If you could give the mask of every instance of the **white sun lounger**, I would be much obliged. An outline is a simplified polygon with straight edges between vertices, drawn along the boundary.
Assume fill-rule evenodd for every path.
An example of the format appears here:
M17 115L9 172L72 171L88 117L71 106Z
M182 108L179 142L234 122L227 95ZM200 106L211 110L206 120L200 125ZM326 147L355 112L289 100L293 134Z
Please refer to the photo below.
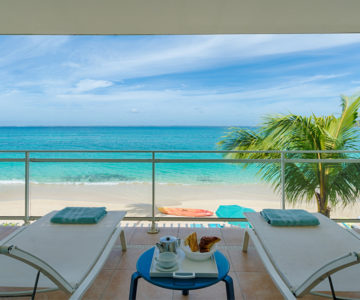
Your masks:
M121 230L120 223L126 213L122 211L109 211L105 217L97 224L54 224L49 221L56 211L48 214L30 225L22 227L4 239L0 241L0 256L0 287L13 288L13 291L0 292L0 296L31 295L37 291L41 292L60 289L68 294L70 299L80 299L87 289L92 283L104 264L119 236L121 240L122 250L126 251L125 233ZM19 288L27 288L27 290L19 292Z
M329 291L329 286L334 296L336 291L349 292L358 292L360 288L360 257L360 236L355 232L347 230L321 214L315 213L320 222L320 226L292 227L276 227L268 224L259 213L244 213L252 228L246 229L243 245L243 251L247 252L250 237L267 270L285 299L295 299L310 293L325 296L318 291Z

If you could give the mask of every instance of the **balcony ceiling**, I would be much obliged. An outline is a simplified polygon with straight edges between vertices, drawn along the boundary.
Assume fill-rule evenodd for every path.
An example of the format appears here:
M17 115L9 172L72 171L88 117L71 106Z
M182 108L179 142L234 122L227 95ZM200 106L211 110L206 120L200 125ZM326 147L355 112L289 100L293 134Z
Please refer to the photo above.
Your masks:
M360 20L359 16L360 0L0 0L0 34L212 34L255 33L331 33L360 32Z

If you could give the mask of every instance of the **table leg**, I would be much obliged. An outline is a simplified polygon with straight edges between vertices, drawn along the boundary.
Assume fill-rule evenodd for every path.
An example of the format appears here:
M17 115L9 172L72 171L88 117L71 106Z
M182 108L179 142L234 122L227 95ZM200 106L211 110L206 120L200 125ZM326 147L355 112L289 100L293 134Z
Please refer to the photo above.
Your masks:
M233 281L231 277L227 275L223 280L224 282L225 280L226 286L227 300L235 300L234 292Z
M135 300L136 298L137 289L138 279L141 278L141 277L140 273L136 272L135 271L132 275L131 280L129 296L129 300Z
M187 296L189 295L189 290L182 290L182 295Z

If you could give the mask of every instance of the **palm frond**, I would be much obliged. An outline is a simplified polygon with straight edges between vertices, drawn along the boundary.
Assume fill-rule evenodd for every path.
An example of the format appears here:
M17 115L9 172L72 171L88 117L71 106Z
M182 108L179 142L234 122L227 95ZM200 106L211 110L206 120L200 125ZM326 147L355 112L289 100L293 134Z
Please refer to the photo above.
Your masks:
M332 115L319 117L314 115L308 117L291 114L283 115L266 116L261 127L256 131L234 128L218 143L219 149L230 150L343 150L357 149L359 141L359 130L356 125L360 103L360 97L349 97L342 96L341 101L342 111L340 116L336 117ZM327 206L329 201L333 207L339 204L346 205L354 202L360 195L360 164L351 163L347 164L301 163L287 163L285 170L285 191L287 201L294 204L300 201L313 201L315 193L320 189L323 205ZM276 192L281 190L281 170L279 164L273 164L261 163L258 173L264 181L271 183ZM334 154L322 153L287 153L287 158L291 159L302 158L350 158L350 154L338 153ZM227 158L259 158L264 159L279 158L279 154L269 153L234 153L226 155ZM243 164L243 167L248 167L248 164Z

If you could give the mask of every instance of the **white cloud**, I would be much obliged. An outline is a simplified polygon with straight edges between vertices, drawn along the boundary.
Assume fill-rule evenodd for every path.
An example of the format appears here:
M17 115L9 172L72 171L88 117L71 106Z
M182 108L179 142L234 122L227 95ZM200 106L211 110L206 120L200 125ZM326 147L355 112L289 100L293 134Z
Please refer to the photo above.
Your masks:
M110 81L100 80L84 79L84 80L79 81L76 86L73 90L74 93L80 93L90 91L99 88L104 88L112 86L114 84Z
M106 49L106 55L100 56L91 55L87 64L83 70L83 76L90 73L105 77L118 76L123 79L140 77L153 76L205 69L218 66L224 66L236 63L252 58L274 55L316 50L337 47L360 42L360 34L344 34L340 35L221 35L199 36L156 37L144 41L140 49L136 48L123 50L111 44L112 49Z
M301 80L299 80L303 83L307 83L317 81L321 81L325 80L338 78L342 77L347 76L350 74L348 73L342 73L340 74L336 74L320 75L316 75L305 78Z
M122 89L110 94L96 94L88 93L72 95L66 94L54 99L49 103L47 99L40 99L36 96L16 94L0 97L0 101L5 121L14 117L15 107L19 107L27 113L34 111L43 124L64 124L63 114L54 112L66 112L67 117L66 124L121 125L247 125L259 124L263 115L271 113L286 113L290 112L302 114L313 112L318 115L336 113L340 111L339 104L339 95L344 89L338 85L330 85L315 81L308 83L300 83L305 78L299 78L298 82L285 80L277 85L254 89L250 87L241 90L225 89L221 90L204 88L191 91L170 89L164 90L138 90ZM139 113L141 108L141 121L133 115ZM96 120L92 117L96 110ZM78 118L79 114L84 115L82 119Z
M360 42L360 34L346 35L229 35L195 36L103 37L90 37L79 39L73 36L56 41L57 36L45 39L15 37L13 46L4 45L0 36L0 66L6 66L0 68L0 100L2 117L11 120L30 120L31 116L44 122L52 122L49 112L61 123L88 124L99 121L92 117L96 111L101 124L123 122L122 125L134 125L134 121L146 124L179 124L216 125L257 124L263 114L290 111L296 113L331 113L338 110L338 96L343 93L350 95L360 89L356 64L359 60L355 50L359 48L327 51L324 58L321 50ZM170 76L149 79L145 77L183 73L184 77ZM226 66L237 66L236 72L227 74ZM17 116L16 111L24 110L23 116ZM287 57L281 55L289 53L297 53ZM351 57L344 57L343 53L349 53ZM306 54L302 51L314 51ZM16 41L21 42L18 48Z
M114 81L118 82L129 79L197 71L239 64L243 63L250 59L274 55L316 50L342 46L355 43L360 43L360 34L333 35L218 35L196 36L163 36L141 37L131 40L118 37L108 37L105 42L103 37L93 37L81 40L76 37L50 36L13 37L2 42L0 37L0 66L13 64L16 71L16 76L25 76L17 74L31 74L25 81L34 80L38 82L52 79L53 83L45 88L49 91L68 90L72 93L86 92L98 88L111 86ZM0 79L10 80L8 74L4 74ZM31 58L26 64L22 64L22 59ZM60 87L56 82L60 80L65 81ZM74 89L74 82L78 82ZM17 79L20 85L21 80ZM55 55L60 52L60 56ZM316 80L322 78L312 78Z
M40 36L30 35L28 36L3 36L0 41L0 66L5 66L9 65L13 63L18 63L28 59L33 59L43 57L48 54L53 54L56 50L60 48L69 41L70 37L66 36Z
M57 97L70 102L85 103L89 102L96 103L110 102L119 103L123 103L123 105L154 106L154 107L165 106L169 108L176 105L193 107L196 111L201 107L214 106L235 107L245 105L244 112L246 111L246 106L260 106L266 105L271 111L276 112L279 107L279 102L282 109L292 110L292 102L301 100L305 106L315 99L321 100L337 98L344 90L343 86L336 84L329 84L320 81L326 78L330 79L338 76L334 74L327 77L324 75L319 75L308 77L300 77L296 79L289 80L285 78L276 85L268 85L261 87L232 88L212 89L211 88L187 90L171 89L158 90L144 89L140 90L127 87L115 90L111 93L102 95L89 93L85 94L74 95L64 94ZM138 109L133 106L128 109L134 113L138 112Z

